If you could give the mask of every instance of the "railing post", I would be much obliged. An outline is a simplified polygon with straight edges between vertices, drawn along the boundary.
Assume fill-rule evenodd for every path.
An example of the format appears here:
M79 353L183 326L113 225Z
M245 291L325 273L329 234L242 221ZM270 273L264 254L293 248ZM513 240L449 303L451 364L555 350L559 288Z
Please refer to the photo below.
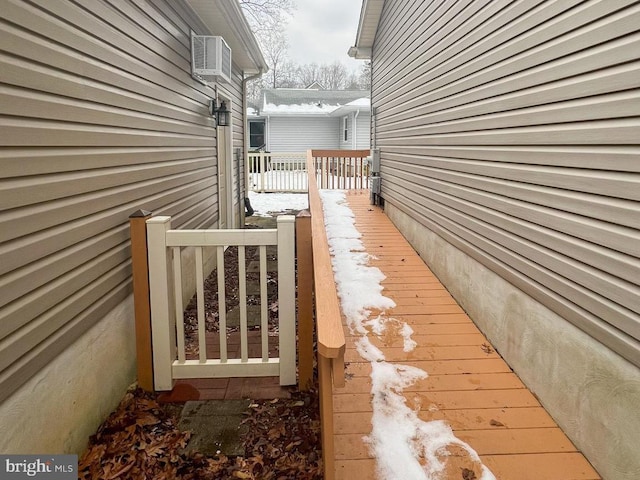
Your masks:
M147 229L147 240L149 272L153 358L155 389L161 391L171 390L173 388L172 365L175 355L175 329L172 323L172 306L170 302L171 291L169 275L170 271L168 250L166 244L166 232L171 228L171 218L167 216L156 216L146 221Z
M139 387L146 391L154 391L153 372L150 305L149 292L148 260L147 253L146 219L150 218L151 213L143 210L138 210L129 216L132 265L132 277L134 301L137 369L137 379Z
M312 384L313 378L313 269L311 225L311 213L307 210L303 210L296 217L296 230L297 274L298 325L298 382L300 390L308 390Z
M260 183L260 192L263 193L265 189L265 185L266 163L266 156L264 152L260 152L259 155L260 169L259 167Z
M333 390L331 374L331 360L319 353L317 354L318 367L319 399L320 406L322 451L324 470L324 480L333 480L335 476L334 426L333 405Z
M277 217L278 284L279 340L280 370L280 385L292 385L296 383L296 354L295 321L295 217L290 215Z

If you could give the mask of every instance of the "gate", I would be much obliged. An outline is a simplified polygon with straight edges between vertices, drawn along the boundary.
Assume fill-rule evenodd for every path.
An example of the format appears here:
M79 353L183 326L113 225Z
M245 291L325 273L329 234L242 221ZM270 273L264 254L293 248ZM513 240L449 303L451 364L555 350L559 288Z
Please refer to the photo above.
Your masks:
M154 379L156 390L172 390L174 380L192 378L280 376L280 385L296 384L295 279L295 218L291 216L278 216L277 229L249 230L172 230L170 216L156 216L147 220L147 238ZM239 321L240 358L230 358L228 350L224 255L227 246L238 246L239 304ZM249 356L249 339L245 251L250 245L259 249L259 282L260 312L259 326L261 355ZM208 351L204 292L205 270L205 257L214 248L218 286L218 310L219 348L216 344L216 359ZM267 292L267 246L277 246L277 259L278 357L269 357L268 297ZM183 296L183 275L188 269L195 277L197 305L197 358L188 354L185 342L185 332ZM195 267L191 269L182 264L182 249L194 248Z

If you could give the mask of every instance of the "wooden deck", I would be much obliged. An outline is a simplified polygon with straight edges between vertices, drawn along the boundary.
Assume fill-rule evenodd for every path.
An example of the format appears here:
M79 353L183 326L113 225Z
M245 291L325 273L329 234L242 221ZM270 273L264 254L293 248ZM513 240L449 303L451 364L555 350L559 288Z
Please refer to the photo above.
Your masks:
M371 341L382 350L387 360L418 367L430 375L404 392L409 406L420 411L419 416L426 421L441 419L449 423L457 437L470 445L499 480L593 480L601 478L548 414L533 395L521 382L380 209L370 205L368 194L350 191L347 200L356 217L356 227L361 234L366 250L378 258L370 262L386 275L383 294L393 299L397 306L387 314L407 323L414 331L413 338L419 346L409 353L403 352L401 336L391 334ZM335 479L376 479L376 466L362 437L371 432L370 364L362 359L354 348L354 339L346 328L346 387L334 388L333 403L334 421ZM460 468L446 479L462 480Z

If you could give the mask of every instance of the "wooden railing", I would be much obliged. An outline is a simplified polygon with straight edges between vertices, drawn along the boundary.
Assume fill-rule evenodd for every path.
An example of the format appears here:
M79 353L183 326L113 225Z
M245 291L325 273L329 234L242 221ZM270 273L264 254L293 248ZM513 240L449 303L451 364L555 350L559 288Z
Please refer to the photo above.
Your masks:
M369 165L366 159L370 154L370 150L312 150L311 153L318 187L324 189L369 189Z
M343 387L345 383L344 361L345 339L342 323L340 305L337 293L325 227L323 208L319 194L316 173L318 162L317 151L309 151L307 160L309 180L309 204L311 216L313 271L315 298L315 310L318 352L318 367L322 438L325 478L331 478L335 469L334 463L333 426L333 387Z

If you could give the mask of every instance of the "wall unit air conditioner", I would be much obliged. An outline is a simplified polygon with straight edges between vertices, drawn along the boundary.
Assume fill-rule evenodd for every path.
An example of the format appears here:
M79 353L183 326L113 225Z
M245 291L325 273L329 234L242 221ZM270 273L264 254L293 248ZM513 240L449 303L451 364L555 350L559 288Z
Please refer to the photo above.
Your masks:
M231 49L222 37L218 36L209 36L197 35L191 34L192 75L200 78L206 81L216 81L223 80L230 83L231 77L232 64L231 55Z

